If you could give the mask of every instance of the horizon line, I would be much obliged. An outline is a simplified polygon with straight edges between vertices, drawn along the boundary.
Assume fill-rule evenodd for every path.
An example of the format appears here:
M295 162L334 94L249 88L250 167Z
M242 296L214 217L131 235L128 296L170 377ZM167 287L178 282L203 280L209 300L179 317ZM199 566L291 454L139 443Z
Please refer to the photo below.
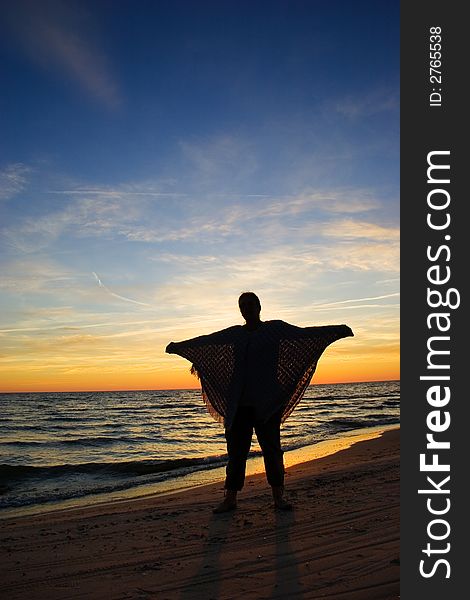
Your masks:
M106 389L56 390L0 390L0 394L13 394L44 393L94 393L117 392L144 392L178 391L201 390L201 386L195 387L171 388L141 388L119 389ZM396 379L376 379L360 381L311 383L307 387L325 385L346 385L368 383L401 382L400 378Z

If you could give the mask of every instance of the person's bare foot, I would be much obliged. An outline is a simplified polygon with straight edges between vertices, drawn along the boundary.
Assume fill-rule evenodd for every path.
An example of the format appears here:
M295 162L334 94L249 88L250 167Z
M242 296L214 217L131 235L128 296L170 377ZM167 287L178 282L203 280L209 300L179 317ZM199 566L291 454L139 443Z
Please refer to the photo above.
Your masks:
M289 511L293 510L293 505L289 502L282 498L274 501L275 509L285 511Z
M236 498L238 492L231 490L227 490L224 499L217 507L213 509L213 514L218 514L228 512L236 509L237 505Z
M286 501L283 496L284 492L284 486L272 486L272 492L274 501L274 505L277 510L288 511L292 510L293 506L290 502Z

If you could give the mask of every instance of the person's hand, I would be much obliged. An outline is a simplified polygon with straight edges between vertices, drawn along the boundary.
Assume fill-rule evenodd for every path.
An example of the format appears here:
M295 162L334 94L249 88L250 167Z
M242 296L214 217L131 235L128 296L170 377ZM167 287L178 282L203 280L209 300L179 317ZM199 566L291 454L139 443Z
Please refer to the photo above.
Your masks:
M167 352L165 353L172 353L174 349L175 345L175 343L174 342L170 342L167 346L165 351Z

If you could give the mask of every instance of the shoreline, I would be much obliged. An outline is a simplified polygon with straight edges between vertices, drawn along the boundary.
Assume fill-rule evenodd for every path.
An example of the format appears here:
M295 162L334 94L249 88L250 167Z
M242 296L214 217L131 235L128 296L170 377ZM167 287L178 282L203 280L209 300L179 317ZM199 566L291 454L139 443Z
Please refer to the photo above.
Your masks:
M97 599L185 599L198 600L240 598L301 598L305 600L328 597L352 600L399 599L399 432L397 428L323 457L287 467L286 490L295 507L292 512L275 511L264 474L255 474L248 477L236 511L222 515L213 515L211 510L223 496L221 482L174 493L4 520L0 532L2 591L9 600L28 598L58 600L78 598Z
M92 494L60 501L16 507L5 508L0 511L0 521L27 516L40 515L104 505L116 502L122 502L150 497L171 495L207 485L223 482L225 477L225 466L220 466L192 471L185 474L178 474L158 482L132 486L126 489L97 494ZM358 442L376 438L386 431L399 429L399 424L381 425L368 428L361 428L338 433L333 438L286 451L284 455L285 468L331 455L349 447ZM262 456L250 456L247 462L246 477L264 473L264 465Z

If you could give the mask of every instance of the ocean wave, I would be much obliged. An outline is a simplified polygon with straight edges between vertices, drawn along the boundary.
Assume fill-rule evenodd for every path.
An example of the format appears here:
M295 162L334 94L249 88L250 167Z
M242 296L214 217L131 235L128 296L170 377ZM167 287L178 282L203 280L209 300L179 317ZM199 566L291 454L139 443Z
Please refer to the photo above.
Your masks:
M400 404L400 398L398 395L397 397L389 400L386 400L380 405L385 406L396 406Z
M8 441L0 442L0 446L16 446L20 447L35 446L44 446L45 444L49 444L49 442L33 441L21 440L17 440L19 441Z
M92 422L99 423L103 418L99 416L90 416L90 417L78 415L77 417L72 414L68 414L63 416L61 415L54 415L48 416L48 420L54 422L69 422L74 423L75 421L84 422Z
M336 394L318 395L314 395L306 394L304 399L315 401L322 402L326 401L334 403L345 400L349 401L356 400L378 400L390 397L397 396L397 391L384 392L382 389L380 392L374 393L373 392L367 393L363 392L357 393L353 393L345 395Z
M0 426L3 441L0 445L1 457L0 475L3 506L33 504L126 488L175 478L187 473L224 465L226 448L223 428L213 422L204 409L199 390L173 390L164 392L50 393L0 395L3 421ZM399 382L371 383L319 385L309 388L306 396L282 430L284 450L311 444L354 429L399 423Z
M166 460L151 460L116 462L98 462L44 466L0 464L0 476L4 482L30 478L51 478L68 476L78 474L88 474L93 475L114 474L134 476L162 473L188 468L214 466L219 466L226 458L226 454L221 456L185 458Z
M332 419L323 423L321 427L328 429L332 429L336 431L358 429L378 426L383 425L387 425L395 423L399 423L398 417L393 415L383 415L380 414L376 415L367 415L364 419L344 418L340 418Z

